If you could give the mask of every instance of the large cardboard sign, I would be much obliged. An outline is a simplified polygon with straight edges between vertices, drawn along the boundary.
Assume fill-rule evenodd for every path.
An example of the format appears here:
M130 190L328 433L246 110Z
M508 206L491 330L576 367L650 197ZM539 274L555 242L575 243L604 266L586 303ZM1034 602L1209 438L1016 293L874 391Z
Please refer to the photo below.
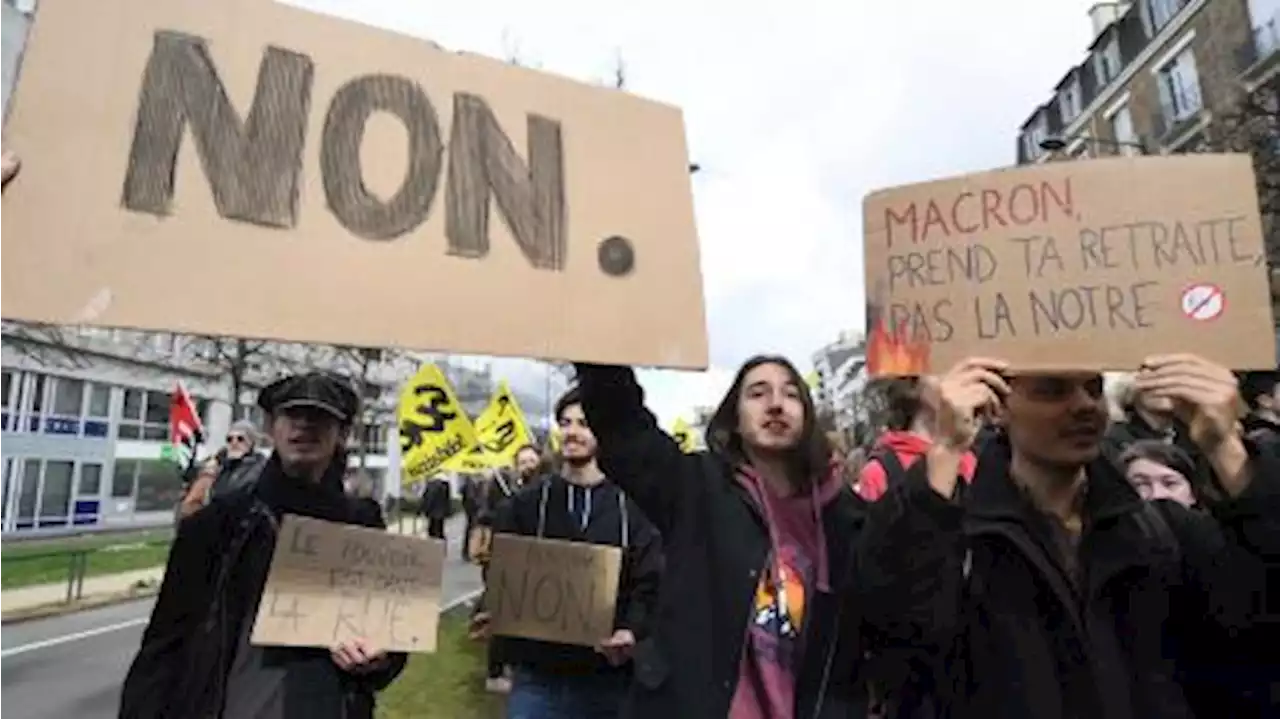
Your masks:
M381 649L411 652L435 652L444 556L444 542L394 535L389 532L285 514L250 641L256 645L330 647L346 639L362 637Z
M1241 155L1191 155L1172 157L1065 162L984 173L874 192L864 202L869 372L874 375L912 375L943 371L965 356L1001 357L1021 370L1134 370L1151 354L1192 351L1234 369L1275 368L1276 354L1262 234L1251 158Z
M621 548L611 546L500 534L492 535L490 561L486 583L486 604L492 615L493 634L592 647L612 635L621 562Z
M23 171L4 195L3 307L6 318L366 346L385 346L696 368L708 364L703 302L682 114L674 107L472 55L446 52L426 42L263 0L43 0L29 40L4 141L24 158Z

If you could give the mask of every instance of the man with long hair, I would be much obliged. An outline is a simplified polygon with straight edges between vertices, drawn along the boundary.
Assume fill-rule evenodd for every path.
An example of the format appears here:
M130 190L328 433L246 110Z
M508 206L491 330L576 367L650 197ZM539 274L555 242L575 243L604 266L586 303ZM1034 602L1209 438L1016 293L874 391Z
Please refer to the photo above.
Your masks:
M642 391L631 368L582 364L577 366L584 408L599 441L600 465L638 504L661 531L669 560L651 640L637 648L638 668L630 708L631 716L673 718L862 717L867 703L856 608L847 605L853 586L853 548L858 540L865 506L843 479L840 466L832 463L832 450L819 425L808 387L792 363L778 356L758 356L743 364L707 428L708 453L684 454L644 407Z

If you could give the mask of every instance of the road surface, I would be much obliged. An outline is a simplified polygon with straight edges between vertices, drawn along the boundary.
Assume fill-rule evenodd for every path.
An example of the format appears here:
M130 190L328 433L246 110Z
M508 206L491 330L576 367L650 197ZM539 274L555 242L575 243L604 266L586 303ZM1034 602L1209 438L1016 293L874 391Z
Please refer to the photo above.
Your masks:
M148 599L52 618L8 625L0 629L0 691L3 713L15 719L108 719L116 717L121 683L137 648L154 600ZM449 550L445 569L443 599L446 607L467 598L480 589L481 581L477 567L462 563L459 557L463 526L461 521L450 521L447 527Z

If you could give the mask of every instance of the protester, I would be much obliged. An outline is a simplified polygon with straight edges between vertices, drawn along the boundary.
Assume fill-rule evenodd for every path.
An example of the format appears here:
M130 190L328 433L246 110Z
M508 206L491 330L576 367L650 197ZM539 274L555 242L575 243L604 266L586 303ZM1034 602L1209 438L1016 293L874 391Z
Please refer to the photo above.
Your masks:
M184 489L178 508L177 517L180 520L190 516L204 507L208 501L210 492L219 473L219 465L216 458L212 457L200 464L195 477Z
M218 453L219 474L210 491L211 498L238 491L246 484L256 480L267 457L257 452L258 429L251 421L243 419L233 423L226 437L226 444Z
M964 360L933 385L936 405L933 446L904 483L871 509L859 559L865 620L887 647L911 657L918 674L939 678L935 691L947 717L1001 717L1141 719L1200 716L1261 716L1269 711L1280 632L1261 604L1268 573L1280 570L1280 464L1259 456L1235 431L1237 389L1230 371L1193 356L1149 357L1134 383L1137 391L1175 411L1212 467L1226 500L1200 513L1166 501L1145 504L1102 451L1106 406L1101 375L1086 372L1056 375L1012 374L1002 361ZM984 451L973 484L965 490L957 471L977 432L976 412L992 406L1006 431Z
M361 638L347 639L330 648L258 647L248 642L267 576L281 519L286 513L382 529L382 516L368 510L369 504L344 496L341 484L347 461L343 442L358 408L357 395L347 384L327 374L311 373L281 379L262 390L259 399L275 449L257 481L218 498L180 525L157 602L124 685L119 715L124 719L155 719L159 717L253 717L263 719L372 718L376 692L389 684L404 666L404 654L389 654Z
M1188 508L1195 504L1195 497L1188 477L1193 476L1195 469L1194 463L1188 455L1176 446L1153 440L1141 440L1132 444L1121 456L1121 465L1128 480L1145 501L1170 500Z
M864 504L841 479L840 467L830 465L831 449L817 424L812 397L796 368L784 358L760 356L744 364L707 428L708 453L684 455L643 404L643 395L631 368L580 364L577 369L586 414L600 441L600 464L656 524L663 537L668 561L652 638L636 648L636 683L630 701L631 716L664 718L862 717L867 700L860 675L859 613L847 603L852 590L853 550L863 522Z
M1210 484L1212 470L1188 435L1188 429L1178 418L1174 412L1172 403L1162 397L1155 397L1143 393L1135 382L1130 382L1121 388L1118 398L1123 420L1112 424L1106 433L1101 452L1123 471L1121 457L1126 449L1135 442L1143 440L1158 441L1177 446L1193 460L1196 468L1190 479L1196 492L1215 496L1216 491Z
M910 467L926 453L932 443L932 437L929 429L932 419L930 410L921 400L919 383L915 378L894 378L884 382L882 387L887 413L887 431L883 433L867 456L860 473L858 482L859 494L868 501L876 501L892 486L902 481ZM974 455L970 452L963 460L961 471L967 479L972 477L976 463Z
M513 680L507 706L508 719L611 719L620 715L632 674L632 654L637 642L645 639L651 623L663 566L663 556L657 532L636 505L602 472L596 461L597 441L585 417L578 392L572 389L557 402L554 413L563 437L561 445L562 471L520 491L501 506L495 524L495 532L621 547L623 552L613 635L601 638L595 649L543 641L503 637L497 638L502 658L513 667ZM486 637L490 616L483 609L472 618L473 632L476 637Z
M1245 373L1241 386L1243 398L1248 408L1248 415L1243 422L1243 429L1250 438L1273 454L1280 455L1280 371L1262 371Z
M445 524L452 511L452 494L449 482L442 477L436 476L427 481L424 487L419 506L419 514L425 518L427 526L426 531L428 537L445 540Z
M464 474L461 479L460 491L462 507L465 516L464 539L462 550L462 558L464 562L471 562L470 538L475 527L477 515L481 511L482 497L487 491L487 483L482 475L474 474Z

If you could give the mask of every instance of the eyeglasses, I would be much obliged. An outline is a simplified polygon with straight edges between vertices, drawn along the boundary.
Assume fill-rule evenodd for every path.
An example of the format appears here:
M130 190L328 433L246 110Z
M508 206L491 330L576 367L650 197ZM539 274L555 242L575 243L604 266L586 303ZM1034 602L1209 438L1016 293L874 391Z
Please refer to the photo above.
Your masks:
M247 443L249 439L245 436L241 435L229 435L226 437L226 441L228 444L239 443Z

